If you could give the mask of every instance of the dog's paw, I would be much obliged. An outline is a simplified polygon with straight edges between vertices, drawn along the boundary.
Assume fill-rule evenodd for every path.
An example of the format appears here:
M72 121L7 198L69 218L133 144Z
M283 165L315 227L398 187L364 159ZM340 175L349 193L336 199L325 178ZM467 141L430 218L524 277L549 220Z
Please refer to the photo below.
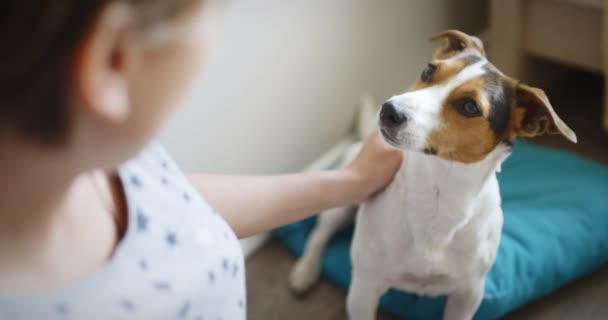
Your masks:
M318 264L312 263L303 259L299 259L293 268L290 275L289 280L289 285L292 292L297 295L301 295L307 292L315 285L319 278L320 272L320 267Z

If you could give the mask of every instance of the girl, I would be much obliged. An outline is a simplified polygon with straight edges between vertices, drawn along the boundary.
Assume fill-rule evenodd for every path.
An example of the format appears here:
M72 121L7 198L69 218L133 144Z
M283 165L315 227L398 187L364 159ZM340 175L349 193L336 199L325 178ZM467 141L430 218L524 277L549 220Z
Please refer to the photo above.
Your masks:
M244 261L237 239L307 217L327 208L361 202L385 186L399 167L401 153L387 149L376 135L371 137L357 159L347 167L332 171L265 177L233 177L202 175L183 175L162 148L150 141L185 90L205 56L204 17L207 10L202 0L30 0L3 0L0 12L0 180L0 319L244 319L246 315Z

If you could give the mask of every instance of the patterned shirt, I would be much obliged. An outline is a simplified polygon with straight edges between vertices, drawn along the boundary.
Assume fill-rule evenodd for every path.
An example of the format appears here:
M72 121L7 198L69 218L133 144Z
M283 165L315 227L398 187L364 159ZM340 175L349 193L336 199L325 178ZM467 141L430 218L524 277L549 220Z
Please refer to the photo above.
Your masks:
M123 319L172 319L237 320L246 318L246 297L243 253L234 233L222 218L200 197L164 150L159 145L152 145L133 160L121 166L118 172L124 188L128 211L128 225L126 233L109 262L89 278L65 288L39 295L0 297L0 319L29 320L55 319L59 320L78 319L104 320Z

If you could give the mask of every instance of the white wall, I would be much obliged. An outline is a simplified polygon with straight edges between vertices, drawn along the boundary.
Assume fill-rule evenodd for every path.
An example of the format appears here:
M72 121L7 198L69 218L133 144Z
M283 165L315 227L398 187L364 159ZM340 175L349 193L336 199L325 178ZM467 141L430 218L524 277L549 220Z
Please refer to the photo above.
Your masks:
M371 92L379 101L403 90L419 73L428 60L433 47L428 40L432 34L447 28L457 28L470 32L477 32L484 26L486 13L485 0L266 0L234 0L222 9L219 29L204 77L162 135L162 140L185 169L226 173L276 173L299 170L348 131L354 112L354 107L361 93Z

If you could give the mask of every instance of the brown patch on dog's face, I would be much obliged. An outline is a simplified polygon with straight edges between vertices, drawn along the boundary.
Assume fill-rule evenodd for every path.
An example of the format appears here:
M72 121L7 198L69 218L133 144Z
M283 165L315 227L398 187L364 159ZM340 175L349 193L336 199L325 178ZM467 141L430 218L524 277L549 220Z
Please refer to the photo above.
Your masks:
M548 99L542 90L517 83L513 80L490 70L488 74L472 79L464 83L450 93L444 103L440 116L442 125L430 133L427 141L429 150L434 150L435 154L443 159L469 163L477 162L483 159L499 144L503 142L510 142L515 136L530 137L546 134L561 134L576 143L576 135L557 115L549 103Z
M441 84L446 82L467 67L482 60L482 58L473 54L468 55L455 59L433 60L425 67L416 81L415 90L419 90L428 87Z
M429 86L438 85L447 81L463 69L468 65L467 61L463 59L459 59L457 60L435 60L429 63L422 72L419 78L417 79L415 89L419 90Z
M487 79L486 77L477 77L466 82L451 92L445 101L440 114L442 125L437 129L431 132L428 139L429 146L437 151L437 156L447 160L452 160L467 163L471 163L479 161L495 148L499 140L489 120L491 110L490 99L485 91Z
M425 67L416 83L415 90L391 97L382 107L381 115L393 114L399 117L399 123L394 122L395 117L379 117L380 130L388 143L401 149L420 152L448 160L466 163L473 163L482 160L501 144L510 145L513 138L517 136L529 137L547 133L561 133L572 141L576 142L576 135L555 113L543 91L520 84L504 75L486 60L483 46L479 39L451 29L433 38L437 40L443 40L443 45L435 52L432 62Z

